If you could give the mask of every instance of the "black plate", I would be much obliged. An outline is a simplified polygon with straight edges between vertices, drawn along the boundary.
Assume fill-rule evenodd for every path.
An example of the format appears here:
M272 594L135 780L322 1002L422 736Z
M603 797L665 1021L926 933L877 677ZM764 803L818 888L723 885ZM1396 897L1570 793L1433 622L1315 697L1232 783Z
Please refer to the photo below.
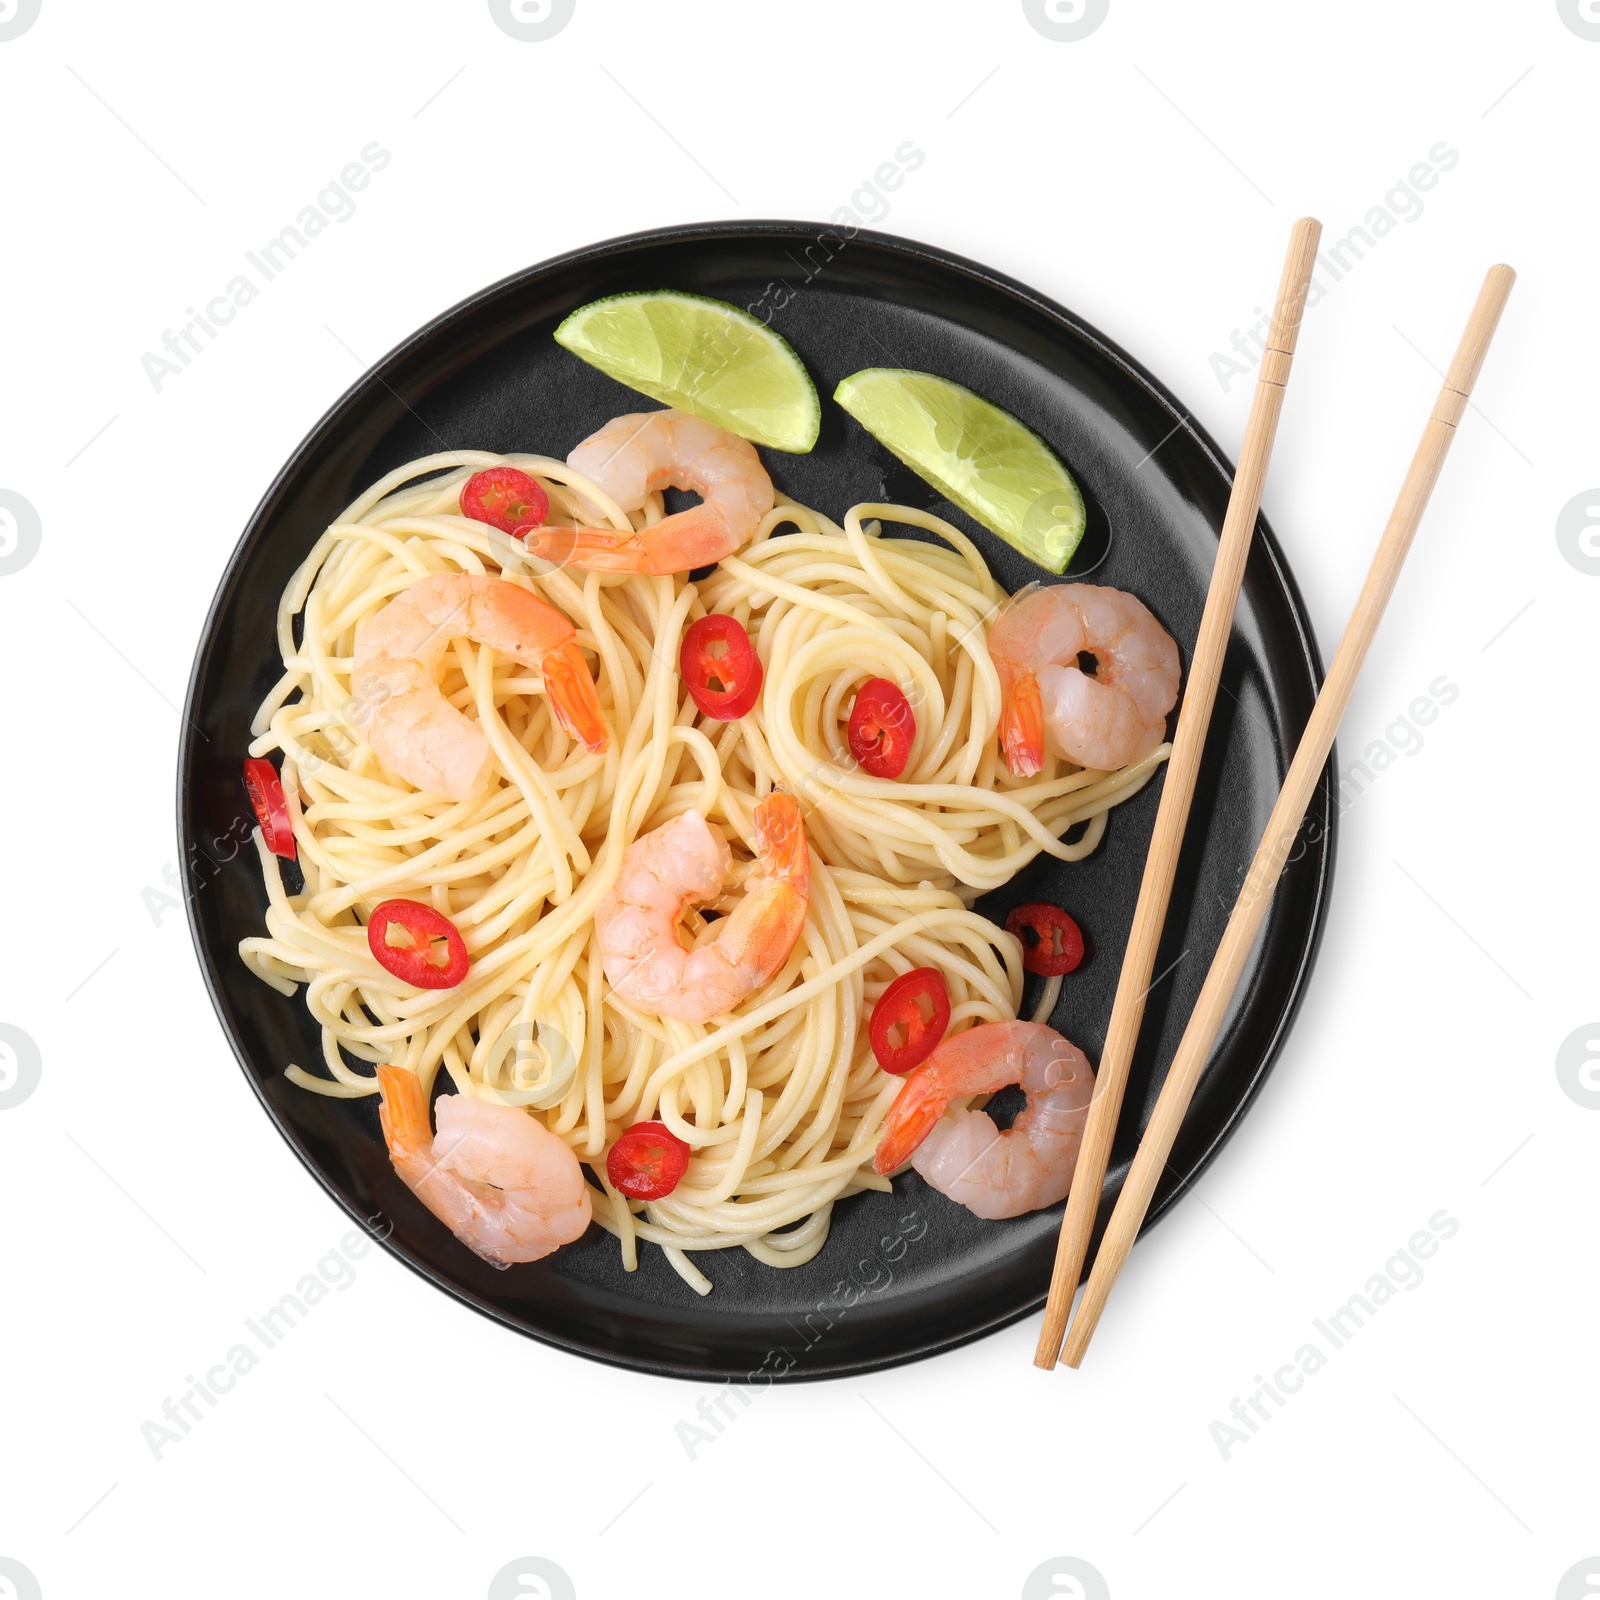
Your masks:
M273 621L280 590L326 523L393 465L448 447L564 453L615 413L640 408L640 398L559 349L550 334L566 312L601 295L656 286L698 291L766 313L804 358L824 398L822 438L809 456L765 455L782 490L837 517L854 501L889 499L929 507L972 532L1000 580L1013 591L1040 574L893 460L827 398L843 376L866 366L912 366L958 379L1033 425L1071 465L1091 508L1090 533L1072 571L1138 593L1190 655L1231 481L1231 466L1170 394L1124 352L1062 308L988 269L916 243L862 232L849 239L802 223L678 227L606 242L530 269L481 292L415 334L360 380L313 430L268 491L232 558L207 620L190 684L179 778L180 837L191 870L190 921L213 1002L250 1083L290 1146L351 1216L392 1221L391 1251L465 1303L535 1338L619 1365L683 1377L826 1377L897 1364L970 1341L1036 1309L1047 1284L1061 1207L1004 1223L982 1222L911 1176L837 1206L827 1247L806 1267L774 1271L736 1250L698 1256L716 1290L699 1299L648 1245L635 1275L622 1272L615 1242L597 1228L547 1261L498 1272L462 1248L394 1178L377 1129L376 1101L336 1101L298 1090L281 1075L288 1059L317 1071L321 1044L301 998L285 999L247 973L235 951L240 938L260 931L266 899L251 852L238 847L247 812L238 775L252 713L279 673ZM1165 937L1144 1030L1100 1214L1106 1218L1321 679L1313 633L1278 544L1263 524L1251 556ZM1237 1125L1281 1048L1309 975L1323 922L1334 854L1326 775L1302 851L1288 870L1149 1216L1152 1222L1173 1205ZM979 906L998 921L1021 899L1054 898L1077 914L1092 939L1092 957L1066 984L1054 1023L1098 1058L1159 794L1159 782L1113 814L1101 850L1077 866L1043 858Z

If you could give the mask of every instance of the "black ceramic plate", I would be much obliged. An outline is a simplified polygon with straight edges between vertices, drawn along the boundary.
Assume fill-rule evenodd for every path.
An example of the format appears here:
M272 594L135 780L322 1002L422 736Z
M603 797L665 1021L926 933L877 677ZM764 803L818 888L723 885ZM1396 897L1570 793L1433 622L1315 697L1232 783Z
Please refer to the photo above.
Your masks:
M337 1101L295 1089L281 1074L290 1059L316 1070L321 1046L301 998L286 999L248 974L235 953L239 938L260 931L266 900L251 851L238 848L247 813L238 774L253 711L278 674L274 610L287 579L326 524L367 485L398 463L448 447L565 453L609 417L647 403L557 347L550 333L576 305L618 291L673 286L756 308L797 348L824 398L822 436L811 455L764 454L781 489L837 517L854 501L892 500L931 508L971 532L1008 590L1035 580L1039 572L905 470L827 398L843 376L866 366L909 366L957 379L1028 422L1068 461L1090 505L1090 531L1070 573L1137 592L1190 656L1231 480L1231 466L1163 386L1094 329L1024 286L927 246L863 232L848 240L805 224L687 226L611 241L537 266L481 292L421 330L364 377L315 427L266 494L233 556L204 629L190 687L179 778L180 840L191 869L190 919L206 980L225 1030L261 1103L306 1166L353 1216L391 1220L389 1248L417 1271L476 1309L556 1346L632 1368L685 1377L827 1377L905 1362L975 1339L1036 1309L1047 1285L1061 1207L1004 1223L981 1221L910 1176L836 1206L829 1243L808 1266L774 1271L737 1250L698 1256L715 1292L698 1298L647 1245L636 1274L622 1272L615 1242L597 1228L547 1261L498 1271L471 1255L397 1181L385 1157L373 1100ZM1107 1216L1321 678L1314 638L1278 545L1263 525L1250 560L1143 1033L1100 1215ZM1281 1048L1314 961L1334 859L1326 780L1302 850L1286 875L1151 1211L1152 1222L1175 1203L1237 1125ZM1018 901L1050 898L1070 907L1091 936L1091 958L1066 982L1054 1024L1098 1058L1160 791L1158 781L1113 814L1101 849L1080 865L1041 859L979 907L998 921Z

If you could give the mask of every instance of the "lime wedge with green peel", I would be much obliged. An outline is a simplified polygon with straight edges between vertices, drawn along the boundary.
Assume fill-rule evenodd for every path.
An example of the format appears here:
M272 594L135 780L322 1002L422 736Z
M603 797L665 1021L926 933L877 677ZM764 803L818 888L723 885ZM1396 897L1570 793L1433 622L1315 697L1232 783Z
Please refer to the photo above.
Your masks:
M759 319L726 302L676 291L645 291L614 296L587 304L566 317L553 336L567 350L622 383L669 406L689 412L756 443L799 454L812 450L820 427L820 404L815 386L794 348Z
M1062 573L1085 533L1086 507L1076 482L1052 450L1023 423L978 395L953 382L926 373L882 368L861 370L842 381L833 398L894 455L970 515L1044 569Z

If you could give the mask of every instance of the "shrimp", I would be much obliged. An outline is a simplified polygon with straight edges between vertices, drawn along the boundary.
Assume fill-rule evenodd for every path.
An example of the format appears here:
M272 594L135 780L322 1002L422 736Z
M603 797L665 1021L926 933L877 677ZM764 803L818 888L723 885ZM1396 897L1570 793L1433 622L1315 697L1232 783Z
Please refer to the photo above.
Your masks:
M558 725L592 752L604 751L610 742L596 687L567 617L529 591L502 579L465 573L431 575L410 586L364 623L356 637L352 678L352 713L384 765L417 788L460 800L479 792L488 775L493 757L486 734L443 696L434 677L451 638L465 635L540 671Z
M934 1188L987 1220L1014 1217L1061 1201L1070 1189L1093 1090L1093 1071L1080 1049L1044 1024L1015 1021L980 1025L946 1039L922 1065L912 1071L889 1110L875 1160L876 1171L887 1176L911 1157L913 1168ZM1009 1130L1001 1133L986 1112L968 1109L944 1116L951 1098L996 1090L1015 1082L1024 1089L1028 1102Z
M1029 777L1041 771L1047 738L1054 752L1086 768L1109 772L1140 760L1156 748L1165 734L1165 719L1177 698L1181 667L1176 644L1139 599L1121 590L1081 584L1038 587L1021 594L999 617L988 635L989 654L999 674L1002 692L1001 745L1013 777ZM1096 659L1093 675L1080 669L1077 659L1086 652Z
M628 845L616 884L596 911L595 928L606 976L619 996L642 1011L683 1021L702 1022L727 1014L783 966L800 935L808 909L810 859L798 806L790 795L773 792L755 807L758 859L756 872L745 880L743 899L719 925L715 940L691 951L680 942L679 923L688 905L718 898L732 864L725 836L694 809Z
M384 1063L376 1068L381 1093L380 1122L392 1163L398 1175L432 1213L475 1253L498 1267L537 1260L581 1236L592 1218L590 1191L572 1148L523 1110L461 1094L441 1096L436 1103L437 1137L430 1136L428 1109L419 1077L407 1068Z
M754 447L747 441L690 414L671 409L616 417L572 450L567 463L590 478L626 512L638 511L651 493L669 486L699 492L703 501L632 535L593 527L546 526L527 531L526 542L532 554L583 568L653 575L672 574L714 564L746 544L774 502L773 485Z

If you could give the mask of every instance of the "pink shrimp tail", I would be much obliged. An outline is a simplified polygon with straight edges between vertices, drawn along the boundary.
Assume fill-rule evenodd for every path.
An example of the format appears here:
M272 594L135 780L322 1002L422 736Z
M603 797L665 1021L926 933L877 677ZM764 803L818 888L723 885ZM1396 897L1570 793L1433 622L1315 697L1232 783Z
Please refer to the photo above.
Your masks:
M759 863L763 875L784 879L804 893L809 889L810 863L802 817L797 803L791 795L778 791L770 794L756 806L754 814Z
M591 753L603 752L609 746L609 734L604 718L596 685L576 640L571 640L542 654L539 665L556 719L567 734L583 743Z
M934 1057L909 1073L898 1096L889 1108L880 1142L874 1160L875 1170L881 1175L887 1175L902 1166L931 1132L946 1110L949 1102L947 1095L932 1086L937 1081L927 1073Z
M399 1162L414 1156L429 1143L431 1136L427 1104L418 1075L408 1069L386 1063L378 1065L376 1073L381 1095L379 1111L380 1125L392 1160Z
M774 792L756 806L754 818L757 841L759 878L730 916L717 945L732 965L760 973L763 982L783 966L804 928L808 907L810 868L809 854L799 807L790 795Z
M674 574L712 565L734 552L744 541L715 507L701 505L672 515L651 526L631 534L593 527L540 527L527 530L523 539L530 553L554 562L582 569L657 576Z
M597 528L562 525L546 525L523 530L524 543L530 554L560 566L570 565L589 570L646 573L645 554L635 535Z
M1041 694L1037 680L1031 672L1016 672L1004 686L999 732L1002 750L1012 776L1021 778L1033 776L1042 769L1044 752L1044 717Z

